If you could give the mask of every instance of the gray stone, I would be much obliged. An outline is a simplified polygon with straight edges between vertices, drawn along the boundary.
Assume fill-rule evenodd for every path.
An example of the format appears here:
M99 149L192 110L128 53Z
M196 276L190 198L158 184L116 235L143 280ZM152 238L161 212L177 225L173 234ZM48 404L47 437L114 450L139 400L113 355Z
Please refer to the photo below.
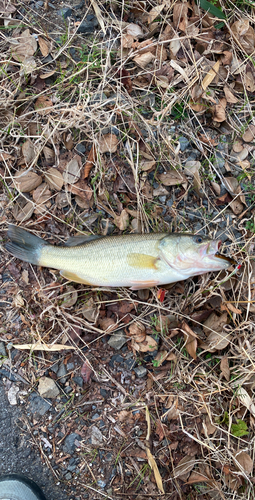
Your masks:
M135 368L134 367L134 371L136 375L138 378L142 378L146 376L147 372L147 369L143 366L139 366Z
M35 3L35 7L36 9L40 9L44 4L44 1L42 0L40 0Z
M70 433L72 434L68 435L64 441L63 450L65 453L72 454L75 452L76 448L75 442L76 440L80 441L81 440L81 436L75 433Z
M185 150L190 144L189 140L185 137L181 136L178 140L180 144L180 149L182 152L185 151Z
M102 92L98 92L91 96L89 103L92 104L93 104L107 100L107 96Z
M50 378L46 377L42 377L39 381L38 390L39 394L44 398L54 398L58 396L59 394L59 390L54 380Z
M66 368L68 372L74 370L75 366L73 362L69 362L66 364Z
M97 485L102 489L104 489L106 487L107 483L105 480L100 479L98 480L97 481Z
M72 479L72 475L71 472L67 472L69 473L65 474L65 476L64 476L66 480L71 480Z
M56 363L50 367L50 371L52 371L57 374L57 373L59 369L59 367L58 363Z
M0 356L7 356L7 355L4 342L0 342Z
M171 199L168 199L166 205L170 208L171 208L174 202L173 198L169 198Z
M77 377L73 377L72 381L75 382L75 385L76 383L79 387L83 387L83 378L79 376L75 376Z
M105 234L109 235L113 233L115 229L116 226L113 226L115 225L111 223L109 219L102 219L101 222L102 229L107 229L107 233Z
M132 370L134 367L136 363L136 360L131 358L130 359L126 359L124 362L124 365L127 370Z
M72 9L67 7L63 7L65 8L62 8L58 11L57 12L58 15L65 19L66 19L72 15Z
M119 330L119 331L113 334L108 341L108 344L112 347L117 350L120 350L128 340L125 334L124 330Z
M51 407L51 405L41 397L34 393L32 393L29 398L30 404L29 408L32 414L43 416Z
M165 204L166 200L166 196L164 194L163 196L159 196L159 201L163 204Z
M65 364L62 362L57 373L57 376L60 382L63 384L65 383L67 379L66 374L67 374L67 370Z
M100 415L98 413L94 413L96 414L92 415L91 419L94 420L96 420L100 418Z
M88 15L82 22L79 27L77 31L77 33L80 33L85 35L94 33L95 28L98 26L98 22L97 18L93 15Z
M79 153L83 153L82 154L86 152L86 148L84 144L80 143L76 145L76 149Z
M99 446L103 444L104 443L104 439L103 435L100 430L99 430L97 426L96 427L95 425L91 427L91 441L92 445L97 446Z

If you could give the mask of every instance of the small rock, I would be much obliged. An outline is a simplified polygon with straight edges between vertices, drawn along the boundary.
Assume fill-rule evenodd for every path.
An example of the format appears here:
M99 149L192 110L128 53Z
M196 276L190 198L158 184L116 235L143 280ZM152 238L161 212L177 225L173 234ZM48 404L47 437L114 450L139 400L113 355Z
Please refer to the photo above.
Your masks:
M97 426L93 425L91 428L91 441L92 445L97 446L99 446L104 443L104 439L103 435L100 430L99 430Z
M119 331L113 334L108 341L108 344L112 347L117 350L120 350L127 341L128 340L125 334L124 330L119 330Z
M135 368L134 367L134 371L136 375L138 378L142 378L146 376L147 372L147 369L143 366L139 366Z
M100 418L100 415L98 413L94 413L96 414L92 415L91 419L94 420L96 420Z
M73 362L69 362L66 364L66 368L68 372L74 370L75 366Z
M59 394L59 390L54 380L50 378L46 377L42 377L39 381L38 390L39 394L44 398L54 398L58 396Z
M221 169L221 170L225 170L225 160L220 153L216 154L216 155L214 159L213 163L215 167Z
M76 149L79 153L83 153L82 154L86 152L86 148L84 144L80 143L76 145Z
M178 140L180 144L180 149L182 152L185 151L185 150L189 145L190 144L189 140L185 137L181 136Z
M115 229L115 225L111 223L109 219L102 219L101 222L102 229L106 231L106 233L104 232L105 235L109 235L112 234Z
M101 479L100 479L98 480L97 481L97 485L102 489L104 489L106 487L107 483L107 482Z
M106 399L110 397L110 391L105 390L107 389L101 388L100 389L100 393L103 398Z
M166 196L159 196L159 199L160 203L165 204L166 200Z
M66 480L71 480L72 479L72 475L69 471L66 475L65 473L65 476L64 476Z
M167 201L166 205L170 208L171 208L174 202L173 198L171 198L168 200Z
M62 8L58 11L57 12L58 15L65 19L66 19L72 15L72 9L67 7L65 8L66 7Z
M58 370L59 370L59 366L58 363L55 363L54 365L50 367L50 371L52 371L57 374Z
M94 33L95 29L98 25L98 21L96 17L92 15L88 15L81 23L77 31L77 33L81 33L85 35Z
M61 363L61 364L57 373L57 378L58 376L59 380L63 385L66 382L67 378L66 376L67 372L67 371L66 367L64 363Z
M83 378L79 376L75 376L77 377L73 377L72 381L73 379L73 383L74 381L79 387L83 387Z
M30 406L29 408L32 414L42 416L50 409L51 405L41 397L36 394L37 393L32 393L29 398Z
M134 367L136 363L136 360L131 358L130 359L126 359L124 362L124 365L126 369L131 371Z
M72 454L76 451L76 447L75 442L76 440L80 441L81 440L81 436L75 433L70 433L72 434L68 435L64 441L63 449L64 453L71 454Z
M102 92L98 92L100 93L95 93L95 94L91 96L89 103L92 104L93 104L107 100L107 96Z

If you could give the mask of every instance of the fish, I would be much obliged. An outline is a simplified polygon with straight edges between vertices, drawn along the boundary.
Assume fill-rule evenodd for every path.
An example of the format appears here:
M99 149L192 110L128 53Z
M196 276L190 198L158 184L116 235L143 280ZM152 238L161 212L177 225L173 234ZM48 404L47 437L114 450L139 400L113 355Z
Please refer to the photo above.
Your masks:
M134 290L142 289L167 284L184 280L190 277L213 271L220 271L236 263L233 259L219 253L221 242L205 236L186 233L162 233L132 234L104 236L90 236L82 235L71 238L62 246L54 245L18 226L9 225L7 235L11 241L6 243L5 247L14 257L38 266L53 268L60 270L60 274L68 280L97 287L128 287Z

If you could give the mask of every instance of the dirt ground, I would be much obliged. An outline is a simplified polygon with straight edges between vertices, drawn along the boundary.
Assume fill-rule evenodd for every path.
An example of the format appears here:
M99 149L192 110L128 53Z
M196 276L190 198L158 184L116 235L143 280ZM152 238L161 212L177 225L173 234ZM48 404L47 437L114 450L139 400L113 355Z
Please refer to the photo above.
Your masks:
M0 472L22 472L37 480L50 500L147 499L254 499L255 360L254 307L255 266L254 261L255 145L254 96L255 86L254 53L255 47L254 2L160 2L59 2L58 1L0 2L1 43L0 212L0 374L1 418ZM8 224L19 226L55 245L63 245L71 237L164 232L203 235L221 242L220 253L234 260L227 270L198 275L168 285L138 289L90 286L68 280L55 269L37 266L17 259L6 250Z

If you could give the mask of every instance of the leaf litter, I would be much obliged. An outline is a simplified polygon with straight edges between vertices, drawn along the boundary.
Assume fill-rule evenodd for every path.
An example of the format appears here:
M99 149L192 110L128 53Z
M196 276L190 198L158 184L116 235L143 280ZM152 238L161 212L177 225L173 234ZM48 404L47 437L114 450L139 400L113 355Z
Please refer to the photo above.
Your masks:
M253 490L254 382L254 303L255 297L253 264L254 244L254 169L255 127L252 109L255 75L251 59L255 45L253 5L244 4L241 9L229 5L201 0L196 3L136 2L122 10L116 3L93 2L89 16L82 6L76 11L91 34L80 33L71 16L68 26L52 7L44 11L45 26L40 27L40 17L29 27L31 7L25 3L26 30L16 15L16 5L3 1L0 10L5 37L2 41L2 94L0 172L1 177L0 202L3 242L7 224L15 222L53 243L62 244L71 236L119 234L133 232L182 231L207 234L222 241L223 250L231 254L241 266L238 272L208 274L162 288L138 291L98 289L69 283L51 270L41 269L12 259L3 252L0 312L0 342L11 343L17 351L12 362L17 373L35 387L41 376L54 381L62 391L56 398L56 412L67 406L53 437L60 441L52 464L61 474L66 471L60 433L75 432L90 455L94 450L85 423L92 420L96 445L104 455L105 437L112 457L110 461L90 458L91 468L84 467L78 445L73 453L79 469L79 475L72 472L69 480L79 496L83 484L111 496L136 498L140 493L155 498L163 492L172 496L181 491L184 497L197 495L196 484L202 485L204 496L247 498ZM43 415L34 425L40 431L49 424ZM1 368L8 370L10 361L4 357L0 359ZM54 367L56 361L63 371L65 366L67 375L58 375ZM36 356L34 365L25 350ZM20 389L15 404L23 397Z

